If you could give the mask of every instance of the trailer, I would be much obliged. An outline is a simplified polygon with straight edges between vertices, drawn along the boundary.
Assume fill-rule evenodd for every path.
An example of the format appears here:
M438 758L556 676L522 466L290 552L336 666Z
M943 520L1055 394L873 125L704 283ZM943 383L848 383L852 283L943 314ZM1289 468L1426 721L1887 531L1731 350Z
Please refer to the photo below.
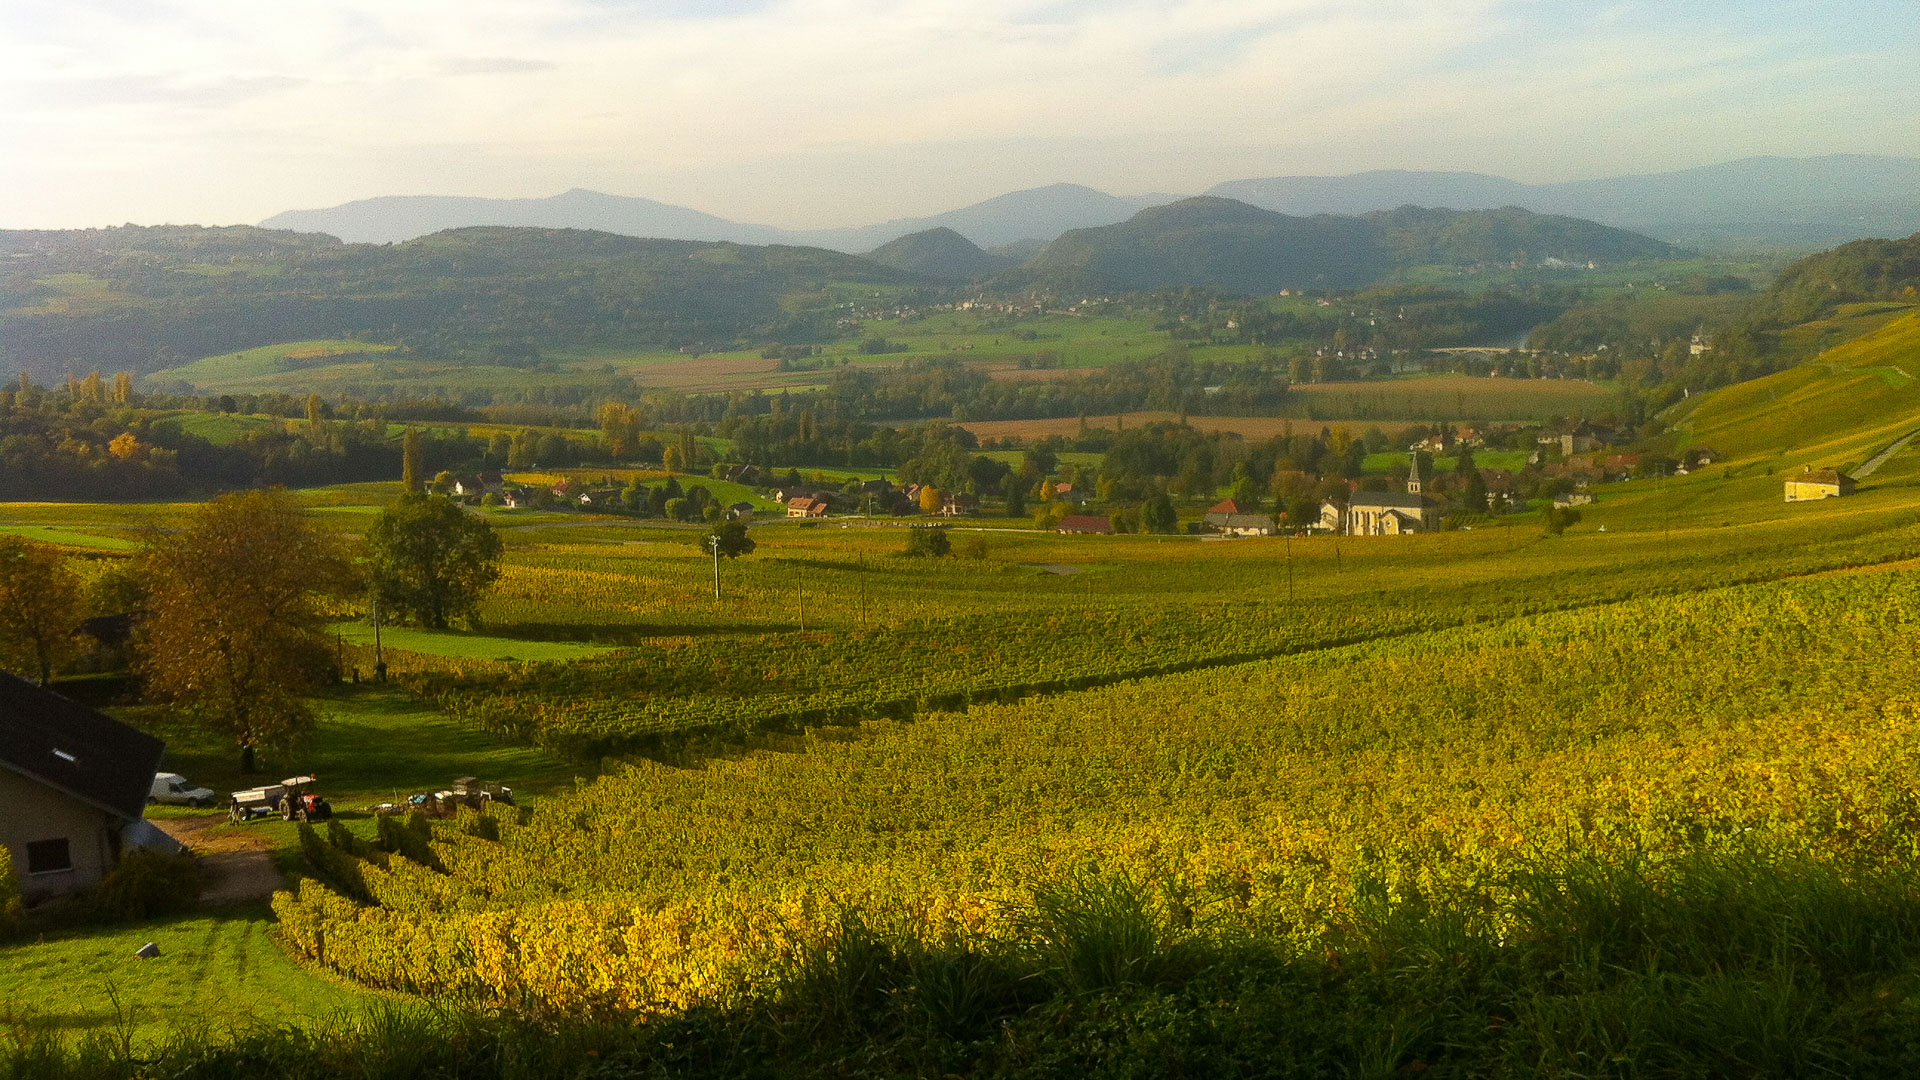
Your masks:
M313 789L318 777L305 775L283 779L280 783L230 793L229 821L240 823L276 815L287 821L320 821L332 816L331 804Z
M511 787L498 782L478 780L475 776L456 778L450 791L441 793L443 797L450 797L459 803L479 809L486 809L490 803L498 803L509 806L516 806Z

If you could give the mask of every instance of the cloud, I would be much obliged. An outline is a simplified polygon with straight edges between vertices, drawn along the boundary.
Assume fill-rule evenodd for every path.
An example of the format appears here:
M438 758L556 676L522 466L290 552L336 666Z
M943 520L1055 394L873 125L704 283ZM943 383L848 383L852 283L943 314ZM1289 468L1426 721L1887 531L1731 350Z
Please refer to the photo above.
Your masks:
M481 75L526 73L556 70L560 66L553 61L511 57L457 57L443 62L442 70L449 75Z
M1232 176L1382 167L1477 168L1534 180L1666 168L1749 152L1920 151L1920 135L1890 104L1913 95L1920 30L1867 2L1812 23L1808 8L1785 0L1705 8L1489 0L895 0L311 0L275 6L226 0L72 0L0 8L0 141L17 150L0 161L0 204L40 222L193 215L227 220L399 190L522 196L586 185L695 203L703 209L794 224L839 224L937 210L1013 187L1070 179L1123 190L1197 190ZM102 165L104 145L143 159L141 166Z

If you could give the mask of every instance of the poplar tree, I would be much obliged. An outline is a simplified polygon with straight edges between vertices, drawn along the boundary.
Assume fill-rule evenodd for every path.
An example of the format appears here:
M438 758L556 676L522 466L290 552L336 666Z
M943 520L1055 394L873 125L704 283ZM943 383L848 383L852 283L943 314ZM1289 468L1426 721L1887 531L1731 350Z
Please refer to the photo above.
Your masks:
M409 427L404 432L402 441L403 461L403 489L408 494L422 494L425 486L422 438L418 430Z

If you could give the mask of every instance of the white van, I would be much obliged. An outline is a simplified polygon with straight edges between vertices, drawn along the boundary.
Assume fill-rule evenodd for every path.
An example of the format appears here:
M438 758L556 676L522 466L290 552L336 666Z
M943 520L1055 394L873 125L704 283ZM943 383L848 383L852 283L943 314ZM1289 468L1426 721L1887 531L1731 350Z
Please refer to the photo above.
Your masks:
M214 805L215 795L210 789L194 787L181 775L173 773L157 773L154 777L148 799L148 803L159 803L208 807Z

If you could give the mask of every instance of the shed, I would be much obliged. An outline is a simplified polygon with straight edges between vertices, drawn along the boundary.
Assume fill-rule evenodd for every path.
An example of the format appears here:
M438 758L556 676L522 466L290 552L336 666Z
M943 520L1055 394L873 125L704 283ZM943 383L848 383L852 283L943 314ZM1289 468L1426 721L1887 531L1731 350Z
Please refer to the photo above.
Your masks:
M1852 477L1835 469L1815 469L1808 467L1801 472L1790 476L1785 481L1785 502L1812 501L1854 494L1856 483Z

